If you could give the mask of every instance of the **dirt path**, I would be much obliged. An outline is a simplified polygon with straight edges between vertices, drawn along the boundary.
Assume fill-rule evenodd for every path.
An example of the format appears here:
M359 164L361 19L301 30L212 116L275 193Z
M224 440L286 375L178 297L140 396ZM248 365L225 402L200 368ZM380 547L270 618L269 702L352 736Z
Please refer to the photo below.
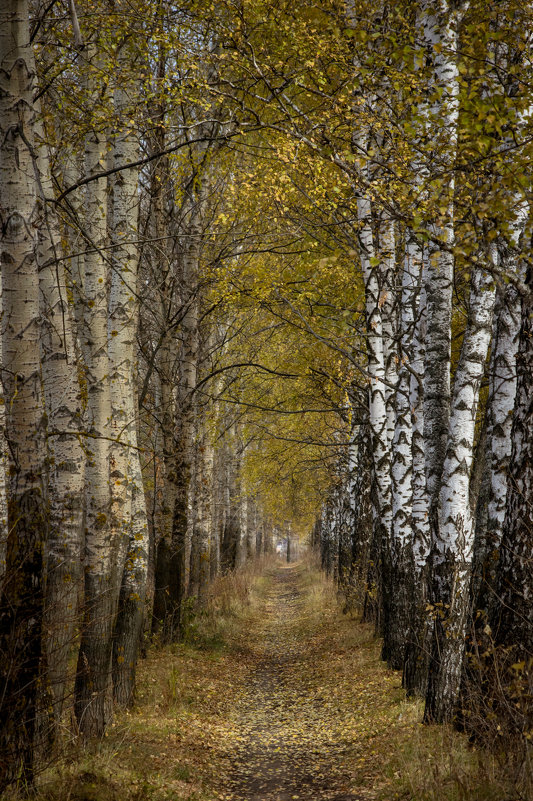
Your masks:
M405 700L398 675L380 661L380 644L374 636L373 628L341 613L332 583L310 566L266 565L263 575L234 574L219 580L207 613L192 619L182 642L164 649L153 648L139 666L138 699L135 708L120 713L104 739L88 749L82 742L67 743L64 756L41 777L40 801L291 801L485 801L515 801L526 796L507 791L486 753L476 753L461 735L449 728L421 726L422 704Z
M264 600L264 611L256 629L251 631L247 642L253 666L237 701L232 726L236 746L230 757L233 770L225 793L226 797L248 801L318 801L323 798L338 801L360 801L374 797L370 792L364 795L352 792L353 777L346 763L356 756L353 742L346 738L346 731L338 732L344 722L341 709L337 720L332 719L332 708L324 702L330 696L330 688L315 684L316 677L326 674L331 655L320 648L321 630L317 631L312 606L302 587L304 572L297 566L279 567L268 582Z

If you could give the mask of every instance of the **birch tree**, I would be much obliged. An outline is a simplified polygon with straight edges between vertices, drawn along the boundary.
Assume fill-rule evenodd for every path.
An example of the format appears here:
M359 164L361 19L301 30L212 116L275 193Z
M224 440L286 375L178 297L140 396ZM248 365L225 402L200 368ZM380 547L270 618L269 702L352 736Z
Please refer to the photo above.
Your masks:
M410 387L410 374L408 368L415 315L415 303L420 281L421 265L418 249L411 247L407 251L402 272L400 339L400 359L399 378L396 393L395 413L396 417L392 448L391 476L392 480L392 580L394 597L389 630L385 636L388 640L387 651L389 664L396 669L403 670L412 612L411 608L414 590L413 535L412 511L413 505L412 426L409 391Z
M111 453L112 521L119 541L117 569L122 577L118 614L113 637L113 687L115 700L122 706L130 704L134 696L136 662L144 620L148 548L148 524L137 436L137 402L135 360L136 339L139 317L138 288L138 225L139 205L137 168L126 168L138 160L139 149L135 136L127 126L132 115L132 98L125 71L130 56L125 44L121 46L118 61L120 83L115 90L114 107L119 128L114 139L114 168L118 170L113 187L112 226L113 253L108 326L112 420L111 427L112 436Z
M81 337L87 394L88 422L86 477L85 593L82 631L77 669L75 709L79 728L86 736L102 736L106 725L106 694L110 680L112 634L118 589L116 575L117 544L110 522L111 505L110 476L111 399L109 382L107 282L108 278L108 264L102 250L106 243L107 231L107 179L95 177L105 169L107 153L107 134L102 119L95 118L85 140L85 175L95 179L86 185L83 213L83 230L88 241L84 261L84 315ZM104 68L97 44L92 43L86 46L87 62L87 95L96 102L100 77Z
M5 572L0 603L0 792L16 777L31 787L34 773L34 739L38 680L45 670L42 651L44 591L43 554L47 539L46 464L45 427L41 386L39 340L38 227L39 211L34 159L34 129L36 114L34 105L35 67L30 41L27 0L7 0L0 10L0 190L2 198L0 236L0 255L2 271L2 381L7 402L5 428L9 451L8 535Z
M432 551L437 547L438 511L440 484L446 452L450 413L452 295L454 266L453 247L455 239L454 202L455 180L451 167L456 155L459 108L459 71L457 61L459 26L469 2L450 3L424 0L421 4L421 23L425 48L431 71L430 84L431 100L428 104L427 123L434 146L437 162L426 165L427 174L431 175L434 168L439 169L443 177L437 183L437 195L434 199L439 209L437 223L432 227L425 285L426 314L428 322L425 347L423 398L423 415L426 488L432 536ZM434 586L430 594L433 600L440 604L440 587Z
M496 599L489 596L494 590L494 577L505 517L508 469L511 452L511 431L516 392L516 358L520 326L521 302L520 292L513 282L505 287L498 288L491 348L491 359L489 375L489 394L487 402L487 442L491 445L487 456L488 486L487 515L476 538L474 558L473 595L473 611L492 608Z
M369 423L372 434L373 470L375 489L376 506L374 516L379 551L384 561L381 565L382 577L381 584L387 595L390 589L387 564L390 539L392 510L391 504L390 451L388 440L388 420L385 387L385 358L383 340L382 308L378 267L375 262L380 262L375 250L372 229L371 202L362 193L357 200L358 217L360 222L361 260L365 286L365 300L367 340L369 411Z
M441 473L444 462L450 410L450 364L452 291L454 262L452 248L455 236L454 217L454 174L449 170L454 160L457 141L457 126L459 111L459 74L457 62L458 30L461 19L468 7L468 2L451 3L424 0L421 4L423 35L432 73L431 90L437 96L429 110L430 129L439 168L444 172L438 201L439 209L439 221L432 233L433 242L429 258L426 279L426 299L428 324L425 354L424 389L424 431L427 487L432 516L435 520Z
M41 365L47 423L47 443L50 466L48 485L50 528L46 552L47 566L45 616L48 675L54 702L55 724L59 723L64 703L69 660L77 617L82 545L83 501L85 470L85 457L82 446L83 410L73 326L74 318L68 295L59 222L53 204L54 193L42 120L36 125L36 164L40 214L38 255L41 310Z
M512 447L509 468L505 515L496 582L496 591L501 601L494 619L497 644L507 649L507 654L502 648L500 652L504 658L501 679L511 712L518 716L518 728L526 737L530 723L529 695L531 688L531 668L533 652L533 586L531 564L531 542L533 527L531 498L533 493L532 451L533 447L532 423L533 335L533 273L529 266L526 277L526 293L522 301L521 324L517 358L517 375L516 398L512 429Z
M425 710L426 719L442 722L451 719L459 692L469 604L469 584L472 566L474 533L469 494L477 407L479 402L479 391L491 338L495 291L493 277L478 269L473 276L470 297L469 317L455 378L448 439L440 489L438 524L433 554L433 571L435 626L435 640ZM491 250L494 257L494 246Z
M418 693L425 694L427 680L428 640L431 630L431 624L427 617L426 606L428 600L429 560L431 545L428 496L426 481L424 441L424 407L423 398L426 336L428 323L425 286L426 282L426 263L424 250L412 239L407 246L411 258L422 263L421 272L421 288L419 293L411 346L412 350L412 370L409 383L409 399L411 411L412 479L412 515L414 592L411 627L408 638L404 669L404 685L409 694Z
M476 546L476 565L481 575L475 577L474 600L486 606L487 594L493 587L494 576L505 517L508 469L511 450L511 425L516 393L516 360L521 319L521 287L525 274L523 250L524 236L530 215L530 204L519 177L514 175L512 166L504 161L502 173L510 172L512 183L510 187L504 182L501 200L503 206L497 243L499 258L499 273L505 284L498 287L497 308L495 316L489 380L489 396L487 404L487 440L490 444L488 463L489 480L486 527L480 531ZM517 47L516 42L503 42L492 56L497 69L510 70L504 82L505 99L511 113L513 136L505 136L504 146L512 148L512 142L524 137L524 130L531 116L531 104L526 89L517 82L512 69L513 63L525 70L530 57L531 31L525 31L523 48Z
M154 365L157 398L159 426L161 434L163 473L163 489L161 501L161 530L156 550L153 631L157 632L161 626L161 636L166 642L176 639L179 627L180 606L185 580L185 549L172 538L176 517L181 515L181 509L176 507L177 447L175 420L176 410L176 393L174 389L178 372L178 358L177 323L182 319L177 282L176 250L168 239L167 231L175 228L175 222L169 216L169 211L174 209L175 190L168 156L163 155L153 162L150 175L149 228L156 244L150 256L149 279L157 288L155 319L157 337L156 350L150 355L149 371ZM154 122L154 131L151 144L151 154L164 153L167 142L166 134L168 109L163 89L165 85L167 65L167 50L161 33L154 86L156 98L149 108Z

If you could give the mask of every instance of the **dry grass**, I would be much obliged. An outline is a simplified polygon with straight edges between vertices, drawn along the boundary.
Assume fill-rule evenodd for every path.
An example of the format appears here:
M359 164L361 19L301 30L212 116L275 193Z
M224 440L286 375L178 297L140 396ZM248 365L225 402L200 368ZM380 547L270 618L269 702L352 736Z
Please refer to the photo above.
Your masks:
M272 585L272 565L262 565L262 573L250 569L218 580L213 586L206 609L189 619L184 643L151 652L139 666L137 703L134 709L119 714L104 740L86 747L73 738L66 742L63 758L41 776L38 797L43 801L215 801L232 767L228 756L235 733L235 709L254 664L254 643L261 634L264 611ZM316 698L334 739L344 744L342 771L349 778L352 791L368 800L384 801L528 801L528 796L519 790L512 774L493 757L470 746L466 737L446 727L422 727L420 703L405 700L398 674L387 669L379 659L380 647L370 628L341 613L333 586L312 565L299 568L300 612L293 623L292 636L305 639L309 662L294 675L311 699Z
M132 709L117 713L115 721L102 741L86 745L67 730L61 747L62 757L40 775L37 797L43 801L202 801L213 797L206 789L212 775L218 775L224 766L216 761L220 724L231 703L231 691L245 669L238 645L243 623L250 609L252 588L266 564L262 561L231 575L218 578L212 585L206 608L198 612L192 604L187 611L184 642L164 648L152 648L138 668L136 705ZM22 794L13 791L5 796L5 801L18 801Z
M351 725L359 729L359 735L351 737L353 788L365 797L389 801L532 801L533 790L520 767L513 762L510 754L489 752L471 743L467 736L448 726L426 726L421 723L423 704L420 700L406 700L399 673L389 670L380 660L381 643L373 637L373 627L355 621L339 612L340 606L330 583L316 577L313 593L313 606L323 622L324 633L320 649L329 654L329 666L324 673L314 668L314 680L323 685L327 680L328 669L336 678L329 691L341 715L346 705L357 714Z

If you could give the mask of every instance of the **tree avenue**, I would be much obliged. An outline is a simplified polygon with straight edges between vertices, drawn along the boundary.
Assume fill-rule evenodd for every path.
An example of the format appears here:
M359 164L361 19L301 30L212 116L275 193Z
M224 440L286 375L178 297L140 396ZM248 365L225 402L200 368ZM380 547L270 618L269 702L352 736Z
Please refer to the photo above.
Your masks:
M425 699L425 723L454 723L485 744L506 736L522 765L530 765L533 666L531 412L531 209L533 4L522 0L394 0L292 0L182 0L4 0L0 12L0 201L2 446L0 456L0 793L27 786L60 750L66 718L80 739L101 738L113 721L113 709L134 704L136 662L147 647L179 642L189 614L203 612L213 580L273 551L279 538L308 540L343 595L346 609L357 608L382 639L382 658L401 674L406 694Z

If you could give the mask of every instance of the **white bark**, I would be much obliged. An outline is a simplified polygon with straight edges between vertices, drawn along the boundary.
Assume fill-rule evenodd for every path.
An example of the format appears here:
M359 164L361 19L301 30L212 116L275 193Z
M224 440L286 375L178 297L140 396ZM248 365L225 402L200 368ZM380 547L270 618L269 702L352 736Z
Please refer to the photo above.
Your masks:
M235 493L234 500L238 532L236 567L241 567L246 563L247 549L246 529L248 516L248 499L245 489L243 479L243 471L245 448L243 441L241 424L237 423L235 427L236 436L234 442L235 451L234 458L234 468L235 472L234 481Z
M486 439L487 445L485 489L486 506L482 517L477 520L474 560L474 574L471 593L474 604L480 609L489 609L495 604L494 581L505 517L508 488L508 474L511 451L511 432L516 393L516 362L520 330L522 299L517 284L523 282L525 275L524 264L520 256L521 239L529 214L529 204L520 198L516 198L517 212L515 218L510 221L511 233L509 245L498 241L500 260L498 272L509 279L510 283L498 286L493 327L486 420Z
M421 266L418 252L409 247L406 253L402 277L401 314L401 349L398 387L396 395L396 418L392 449L392 462L391 473L392 479L393 553L396 557L404 548L412 544L412 427L409 392L410 384L410 374L408 367L410 361L411 345L414 322L415 300L418 291Z
M487 440L490 444L490 495L488 505L487 524L491 549L498 550L505 516L508 466L511 450L511 439L512 417L516 393L516 358L519 338L521 305L519 291L511 284L500 299L494 329L492 361L489 382Z
M459 108L459 73L456 61L459 21L469 3L463 1L453 5L445 0L436 3L432 0L423 0L422 5L422 22L424 39L432 60L433 72L432 91L438 90L439 96L428 112L428 119L434 144L433 151L438 154L438 170L448 170L449 179L444 184L437 199L440 217L433 230L433 249L429 260L426 285L428 324L424 381L424 428L427 487L431 506L437 499L447 437L450 403L451 311L454 260L452 250L455 236L453 198L455 185L454 172L450 169L455 157ZM433 169L431 164L428 173Z
M388 420L385 387L385 360L383 342L383 329L380 299L380 283L377 269L372 262L376 259L371 224L371 204L367 197L359 196L357 203L360 226L361 258L365 288L369 398L369 420L373 438L373 449L375 469L376 491L378 503L377 518L389 537L391 526L391 501L390 450L388 444Z
M464 648L474 536L469 493L476 417L480 387L491 337L495 292L492 278L478 268L472 278L468 323L455 376L449 432L441 484L438 525L435 529L433 560L434 601L440 608L442 617L437 624L439 659L430 680L426 705L426 717L437 721L450 720L459 691Z
M255 540L255 526L256 508L254 500L252 496L248 494L245 535L246 537L246 544L245 551L247 560L253 560Z
M214 450L209 430L204 433L202 464L202 493L200 501L202 505L203 528L202 535L199 539L199 597L201 601L206 598L211 575L211 550L215 548L214 517L214 491L213 482L214 460Z
M109 447L111 416L112 412L109 383L107 282L108 278L108 266L99 248L106 246L107 226L107 179L98 179L86 185L83 214L84 230L91 240L84 258L84 319L81 337L86 373L90 437L86 444L88 452L87 469L87 571L106 580L109 576L110 555L109 524L110 495L109 478ZM89 177L103 170L106 165L107 141L105 132L94 130L87 135L85 143L85 173Z
M427 311L425 287L427 267L424 250L419 247L415 240L411 239L407 243L409 257L421 264L421 289L419 295L412 344L412 372L410 377L409 396L411 411L412 437L412 546L414 579L411 628L404 667L404 684L409 694L425 692L427 678L428 652L432 623L427 613L429 560L431 549L431 535L429 513L429 502L426 483L423 398L425 347L427 331Z
M45 609L45 623L48 633L46 642L50 683L54 698L55 718L58 723L62 711L69 660L77 614L82 545L83 499L85 472L85 457L82 447L82 402L73 329L73 311L68 301L60 232L53 204L53 190L48 157L41 122L37 127L37 166L39 174L40 213L38 258L41 311L41 334L40 347L45 406L48 425L50 533L47 548L47 579Z
M35 88L35 63L30 40L28 3L24 0L4 0L0 7L0 258L2 273L2 381L6 399L5 434L9 447L9 516L6 568L0 601L0 741L0 796L11 781L30 790L33 781L34 741L37 696L42 659L43 592L44 588L43 549L47 538L45 430L39 356L39 293L37 255L39 214L34 160Z
M490 548L497 551L501 539L505 517L509 460L511 455L511 440L512 418L516 394L516 360L520 332L521 312L521 300L519 291L512 281L499 301L492 346L491 373L489 379L488 417L487 424L487 440L490 444L490 486L487 519L487 534ZM519 206L519 212L513 226L512 249L507 248L501 259L500 269L503 274L512 278L524 279L524 269L517 254L519 250L519 242L529 216L529 204L522 202Z
M437 565L451 557L452 562L470 563L472 556L472 520L469 497L469 485L473 456L474 434L480 386L491 337L495 292L493 279L477 269L473 276L470 300L469 320L455 377L450 426L440 492L439 522L434 560Z
M410 400L412 423L413 496L412 507L413 549L415 570L418 577L427 565L431 547L431 537L429 521L429 509L425 465L424 411L423 396L425 361L425 353L427 330L426 273L427 266L424 256L415 242L408 244L412 259L419 259L423 262L421 286L412 345L412 373L410 379Z
M76 328L76 347L80 347L80 336L83 328L84 312L86 302L84 284L84 258L83 253L88 246L83 237L80 227L71 222L66 231L67 246L68 254L75 254L69 257L66 268L68 287L72 294L73 300L72 306ZM66 148L62 154L63 158L61 163L63 182L65 186L73 186L82 177L83 165L78 162L78 158L70 154ZM75 190L69 194L69 205L75 218L80 222L83 218L83 199L81 190Z
M84 318L81 333L81 342L86 374L88 424L86 478L85 600L85 618L80 649L76 687L76 712L80 729L89 736L102 736L106 723L105 697L110 678L111 639L116 603L116 544L112 539L110 520L110 475L109 450L111 411L109 372L107 313L107 263L100 249L106 244L107 180L102 178L86 184L82 226L89 241L84 258ZM90 178L106 168L107 139L104 131L94 129L85 138L85 173ZM99 75L100 67L93 46L88 46L87 54L89 74L87 92L96 98L96 76L92 74L94 68Z
M237 566L242 566L246 563L247 553L247 532L248 510L248 497L241 491L239 501L239 532L240 534L238 550L238 562Z
M7 0L2 10L0 37L1 114L0 119L0 184L2 188L1 221L1 247L2 283L3 383L7 405L7 438L11 448L11 491L16 497L28 490L43 490L44 433L40 381L39 348L39 292L37 266L37 224L39 212L34 160L34 140L35 110L33 106L32 89L35 76L33 54L29 46L27 3L23 0ZM13 419L14 404L18 413Z
M527 732L530 724L530 705L520 699L529 697L531 685L531 659L533 652L533 572L531 568L533 509L531 502L533 494L533 272L529 264L526 271L525 290L522 300L521 328L517 356L517 388L512 430L512 450L509 465L506 514L501 543L496 585L497 596L500 602L492 620L497 645L504 646L498 652L504 665L512 665L511 669L502 672L502 680L498 687L498 698L505 697L504 719L511 715L514 731ZM515 672L516 662L523 664Z
M457 519L470 515L470 509L463 510L463 502L468 500L469 465L465 499L464 480L459 479L468 465L454 462L457 457L471 459L473 439L462 452L458 431L467 424L454 406L455 419L450 422L451 366L451 320L454 261L452 248L455 240L454 213L455 173L452 169L457 147L457 126L459 111L459 73L457 58L459 23L469 2L459 2L453 5L447 0L423 0L421 5L423 34L433 73L429 89L433 102L429 103L426 118L433 145L433 158L427 166L427 175L431 176L435 170L447 176L442 182L438 196L429 199L436 205L437 219L432 231L432 239L426 278L427 329L424 380L424 447L426 462L426 477L434 556L431 600L438 604L449 602L449 597L443 597L444 587L454 570L453 553L446 554L449 539L453 539L452 527L463 522L468 530L469 521ZM450 650L451 660L442 660L440 650L444 635L442 626L437 620L433 646L433 659L426 699L426 718L443 719L451 714L462 652L457 666L455 651ZM459 367L454 391L460 392L464 379L470 387L477 406L477 384L466 366L463 380ZM468 330L463 343L463 362L468 364ZM462 581L466 579L466 573L462 568L455 573ZM475 311L476 298L472 295L471 311ZM440 497L445 509L439 509L439 491L442 486ZM457 503L453 504L453 497L457 492ZM453 479L457 472L458 481L455 485Z
M113 190L113 209L112 232L113 250L108 329L111 405L112 409L110 458L111 470L113 540L118 542L117 580L122 576L121 603L115 636L114 693L117 700L123 705L130 703L133 696L136 658L143 622L148 562L148 525L140 459L137 444L137 412L135 378L135 352L139 313L137 294L138 258L137 246L138 190L138 169L123 169L138 158L139 148L134 135L127 129L116 132L114 146L114 166L122 169L116 175ZM124 125L131 114L131 100L125 88L119 86L115 91L115 111L119 125ZM124 50L119 63L125 64Z
M112 440L110 451L112 485L112 519L119 539L127 545L131 540L133 473L140 479L140 465L137 447L137 418L135 380L135 351L139 312L137 295L138 251L136 246L138 209L138 169L123 169L138 158L139 148L134 135L126 129L117 132L114 145L114 166L122 169L116 174L113 189L113 201L112 238L113 248L108 327L108 343L112 418L110 427ZM119 86L115 92L115 109L119 125L123 125L131 104L128 93ZM137 489L139 499L143 495L142 483ZM145 531L146 523L140 523L140 528Z
M187 595L190 578L191 552L195 562L197 558L197 543L192 542L194 534L193 509L194 502L196 417L197 412L195 390L197 381L199 342L198 318L199 312L199 260L201 233L201 219L203 191L201 186L197 196L193 193L185 202L185 217L181 239L182 246L181 261L181 287L184 312L181 324L181 348L176 427L176 440L179 444L179 452L177 472L180 485L179 493L186 493L186 500L181 498L180 503L186 502L186 513L182 523L186 528L182 533L185 541L185 568L183 594Z
M144 623L149 547L149 537L145 498L140 461L138 457L138 451L134 451L138 458L131 459L128 468L131 485L131 508L130 533L127 555L123 571L120 602L114 636L113 688L115 701L122 706L130 705L134 699L136 665Z
M385 370L385 384L384 388L387 413L387 438L390 448L393 443L397 416L395 407L397 392L399 355L398 338L398 313L396 291L396 248L395 223L386 217L381 221L380 240L380 256L382 268L380 301L382 324L383 347Z
M391 587L390 620L384 633L384 653L390 666L399 669L403 668L405 651L408 639L414 584L412 545L413 541L412 516L412 427L409 398L410 374L408 370L414 321L414 307L419 285L421 262L412 249L407 249L402 274L400 341L400 361L395 408L396 418L392 449L392 464L391 468L392 488Z

